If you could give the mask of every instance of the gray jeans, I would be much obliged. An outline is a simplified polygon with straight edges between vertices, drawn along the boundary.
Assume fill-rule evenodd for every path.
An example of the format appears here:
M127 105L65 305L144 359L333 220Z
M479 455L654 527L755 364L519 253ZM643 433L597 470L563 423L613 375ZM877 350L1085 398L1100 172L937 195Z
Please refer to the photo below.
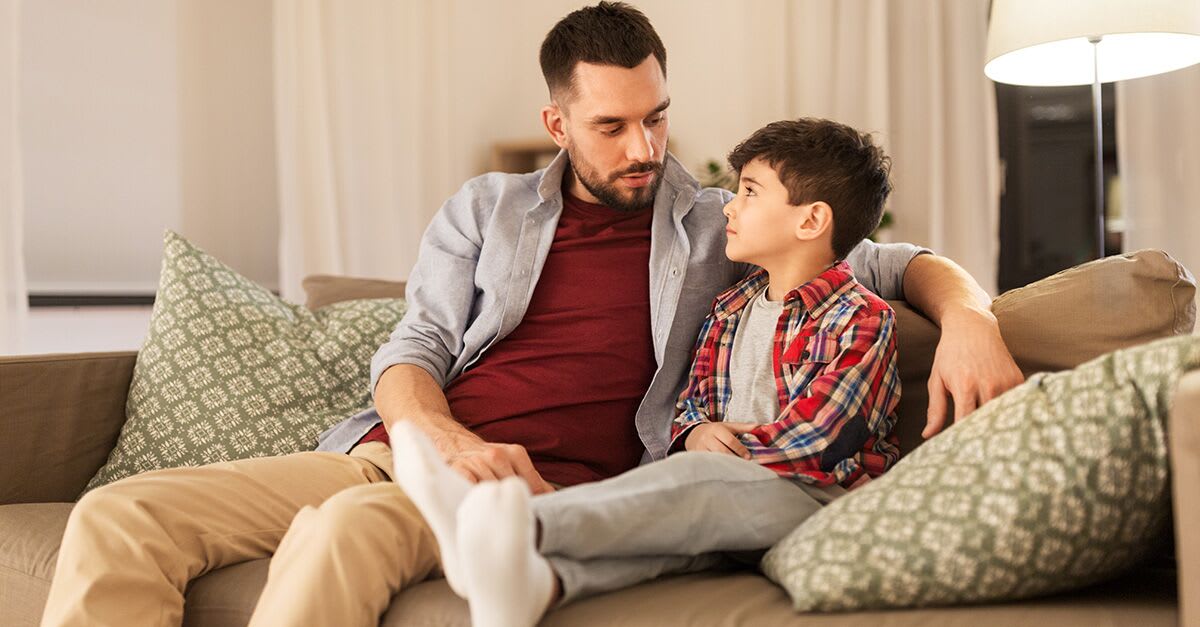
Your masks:
M531 504L542 529L538 550L548 559L562 581L562 603L629 586L666 574L710 569L729 562L731 553L760 552L770 547L823 506L846 491L838 486L821 488L787 480L756 463L732 455L703 452L685 452L634 469L613 478L534 497Z

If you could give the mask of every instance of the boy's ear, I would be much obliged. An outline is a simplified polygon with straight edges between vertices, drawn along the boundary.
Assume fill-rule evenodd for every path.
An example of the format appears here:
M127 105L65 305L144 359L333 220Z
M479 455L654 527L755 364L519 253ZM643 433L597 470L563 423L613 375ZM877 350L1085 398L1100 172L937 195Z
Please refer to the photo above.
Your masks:
M541 112L543 124L554 142L561 148L567 148L567 143L565 128L565 116L562 110L557 104L552 102L544 107Z
M800 207L801 214L795 228L795 235L798 239L806 241L817 239L832 231L833 221L832 207L823 201L817 201Z

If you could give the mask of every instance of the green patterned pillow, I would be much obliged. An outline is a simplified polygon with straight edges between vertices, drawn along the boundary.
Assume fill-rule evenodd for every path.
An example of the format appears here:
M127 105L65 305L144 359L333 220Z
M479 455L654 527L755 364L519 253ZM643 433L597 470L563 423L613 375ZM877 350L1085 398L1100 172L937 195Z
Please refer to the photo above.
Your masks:
M965 420L918 448L882 477L835 501L799 526L763 556L762 570L789 592L798 611L829 611L907 607L1017 599L1077 588L1109 578L1147 555L1166 528L1170 511L1166 426L1170 398L1181 373L1200 366L1200 336L1178 336L1107 354L1066 372L1035 374L1022 385L984 405Z
M371 405L369 373L370 358L402 318L405 307L402 299L377 299L340 302L311 311L285 301L216 260L174 232L166 232L160 283L147 337L136 362L126 408L127 421L108 460L88 485L85 491L143 471L312 450L317 434L338 421Z

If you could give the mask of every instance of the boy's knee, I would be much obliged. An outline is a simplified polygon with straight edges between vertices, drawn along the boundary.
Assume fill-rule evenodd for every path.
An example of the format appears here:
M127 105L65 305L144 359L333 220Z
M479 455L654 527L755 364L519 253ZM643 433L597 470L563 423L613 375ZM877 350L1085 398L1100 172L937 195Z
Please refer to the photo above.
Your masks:
M728 479L744 473L760 473L764 471L773 475L771 471L765 469L755 463L733 455L720 453L701 451L685 451L668 457L660 463L665 464L664 471L692 482L697 481Z

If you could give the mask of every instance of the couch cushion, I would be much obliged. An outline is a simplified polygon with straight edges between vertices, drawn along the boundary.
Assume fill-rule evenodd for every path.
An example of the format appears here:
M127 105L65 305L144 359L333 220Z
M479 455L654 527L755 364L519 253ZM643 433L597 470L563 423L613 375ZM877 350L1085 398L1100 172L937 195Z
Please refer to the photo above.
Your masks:
M73 501L107 458L125 421L126 398L136 359L136 352L0 356L0 504Z
M46 601L62 536L73 504L69 503L0 504L0 623L6 627L33 626L38 624Z
M871 625L923 626L956 625L979 627L1037 624L1089 627L1106 624L1135 624L1139 627L1174 625L1178 622L1174 572L1157 569L1137 572L1122 580L1069 595L1020 603L910 611L866 612L828 615L795 615L783 590L756 573L705 573L658 580L634 588L586 599L551 613L542 624L547 626L668 625L796 625L804 627ZM0 506L0 623L6 627L35 627L40 621L61 536L73 503ZM183 627L234 627L247 624L266 579L269 561L260 559L220 569L192 581L187 591ZM442 579L421 583L397 595L379 623L383 626L445 627L470 626L466 603L454 595Z
M1118 573L1155 551L1170 518L1169 481L1165 423L1174 389L1183 372L1200 367L1200 336L1179 336L1112 353L1065 372L1037 375L992 401L906 457L884 476L832 503L798 527L768 552L762 564L766 574L789 590L797 609L826 611L938 605L1031 597L1087 585Z
M127 420L109 459L87 486L88 490L133 474L150 470L290 453L314 449L317 435L335 423L370 406L369 371L371 358L405 313L402 299L355 300L328 305L314 312L285 301L211 257L175 233L167 231L159 288L145 344L138 354L126 408Z
M1053 625L1057 627L1095 627L1099 625L1135 625L1139 627L1174 627L1178 622L1174 570L1145 568L1122 579L1069 594L1021 602L930 609L853 612L833 614L796 614L783 590L757 573L707 573L665 578L620 591L578 601L551 613L539 624L545 627L655 627L676 625L694 627L757 627L762 625L808 627L856 627L864 625L887 625L891 627L1008 627L1015 625ZM469 627L470 621L466 603L454 595L442 579L419 584L397 596L379 624L384 627Z
M315 310L330 304L352 300L384 298L405 298L406 282L330 275L310 275L302 280L302 286L306 295L306 307Z
M1195 324L1195 280L1189 271L1161 250L1141 250L1078 265L1023 287L1008 291L994 300L992 307L1004 338L1017 363L1027 376L1035 372L1065 370L1106 353L1167 336L1191 333Z

